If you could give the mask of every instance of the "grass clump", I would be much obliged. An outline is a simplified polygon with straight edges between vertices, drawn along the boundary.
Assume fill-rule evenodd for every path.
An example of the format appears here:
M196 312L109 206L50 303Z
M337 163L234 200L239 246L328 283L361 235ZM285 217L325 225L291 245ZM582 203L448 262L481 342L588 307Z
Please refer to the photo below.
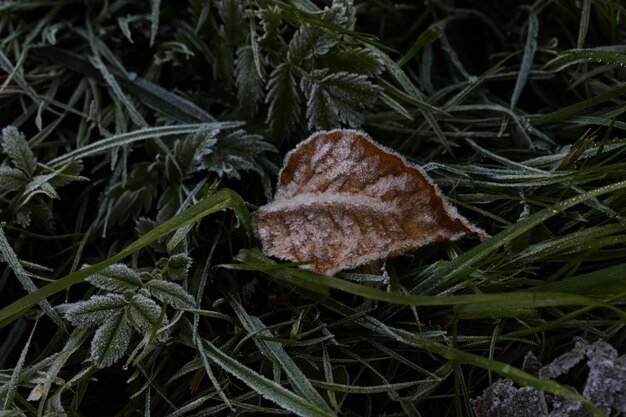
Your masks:
M0 170L0 252L4 267L0 276L0 396L3 415L189 415L295 414L309 416L473 415L471 401L499 376L583 403L596 416L603 411L567 387L575 382L541 379L520 369L529 350L544 364L571 350L577 337L623 347L626 258L625 59L624 6L618 1L475 2L307 1L188 1L180 4L121 0L88 2L31 0L0 3L0 98L3 160ZM325 277L265 258L250 231L249 210L268 201L282 156L314 130L356 127L423 166L465 216L494 236L483 243L464 241L436 244L385 262L380 268Z

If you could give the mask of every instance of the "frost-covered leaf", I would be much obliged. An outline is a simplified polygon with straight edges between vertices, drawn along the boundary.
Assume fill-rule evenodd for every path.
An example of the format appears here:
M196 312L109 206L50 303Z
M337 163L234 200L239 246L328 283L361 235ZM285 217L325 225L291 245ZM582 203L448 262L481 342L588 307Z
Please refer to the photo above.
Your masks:
M310 130L316 128L329 130L339 126L339 111L327 92L318 84L314 84L310 89L307 104L307 110L306 114Z
M325 54L337 43L321 27L309 25L302 25L296 32L289 43L288 50L288 58L291 64L298 65L304 60L315 56L320 56Z
M236 80L238 92L237 95L239 103L244 113L252 118L256 112L258 107L258 103L262 101L264 95L263 86L263 80L255 63L254 52L252 46L245 46L237 49L237 57L235 63Z
M142 217L141 217L136 220L135 227L135 231L138 236L142 236L144 235L156 227L156 222L153 220L148 218Z
M43 198L35 197L29 201L26 207L21 207L18 213L23 209L28 210L29 218L32 222L33 227L36 227L49 232L53 231L55 226L53 213L50 206Z
M136 290L142 287L142 283L138 273L124 264L114 264L103 269L87 278L88 282L97 287L111 291L122 292Z
M218 2L218 11L223 24L220 28L220 35L226 39L230 44L235 45L241 42L245 38L247 26L243 18L242 6L242 2L238 0L222 0Z
M153 279L146 284L147 288L154 297L162 301L166 301L171 305L178 308L195 308L195 301L193 297L179 285L175 283L159 279Z
M401 156L383 148L364 133L351 130L337 130L315 133L288 154L281 172L274 201L258 209L254 216L256 231L262 242L265 254L293 261L314 261L308 268L328 274L413 250L430 243L446 239L457 239L468 234L475 234L483 238L487 236L485 232L471 224L446 201L441 192L421 168L411 165Z
M266 123L269 123L273 137L279 137L289 134L295 126L301 111L300 106L300 96L297 88L297 84L293 68L287 63L282 63L275 68L271 74L268 84L268 93L266 97L266 102L270 103Z
M150 209L155 199L159 193L159 174L154 170L152 165L148 163L137 163L129 174L125 183L121 181L114 183L107 192L105 197L107 210L106 222L108 225L121 224L133 217L139 216L142 212Z
M182 280L186 279L188 275L189 269L191 267L192 261L191 257L184 253L180 253L171 256L167 263L167 273L170 278L174 280Z
M261 19L262 31L263 35L258 40L260 44L268 44L278 37L281 23L281 8L276 5L271 5L271 4L266 7L261 9L258 13L259 18Z
M539 378L546 379L561 378L586 359L586 364L589 369L584 387L581 395L607 415L613 415L612 411L626 413L626 355L619 356L616 350L602 339L591 344L577 337L575 346L572 350L563 354L550 363L538 369ZM586 417L592 414L577 400L559 397L546 397L542 391L528 387L516 388L511 380L499 380L485 390L483 394L471 402L478 417ZM541 365L533 355L527 355L523 366L534 369ZM569 387L576 392L577 387Z
M345 27L346 29L353 30L356 22L356 11L352 0L333 0L332 5L326 12L326 19L337 25Z
M485 390L482 395L473 400L472 404L474 411L478 417L548 417L548 407L544 396L542 392L530 387L526 387L516 388L511 380L502 379L497 381Z
M5 166L1 166L0 169L0 191L3 192L17 191L22 189L26 187L29 182L29 178L22 170Z
M82 170L83 166L80 160L72 160L65 165L56 175L48 180L49 184L54 187L60 187L69 183L73 181L84 181L89 179L79 175Z
M254 171L262 173L264 168L257 161L263 152L276 152L276 148L265 140L262 136L248 133L242 130L237 130L220 139L214 147L210 148L205 148L198 150L199 168L217 173L220 177L225 176L240 179L240 171Z
M32 177L33 174L36 168L37 161L23 134L17 130L14 126L7 126L2 131L2 146L3 150L10 158L16 167L23 171L28 177Z
M356 47L348 49L334 50L319 59L321 65L333 72L346 72L356 74L364 74L368 76L372 76L380 74L383 69L383 65L378 55L369 49Z
M144 334L148 334L158 325L161 308L154 300L140 294L135 294L129 304L128 313L134 323L136 323ZM167 316L163 320L162 324L167 324Z
M48 174L46 175L38 175L32 178L32 179L27 185L24 191L24 195L28 196L27 199L29 199L33 196L39 194L43 194L53 199L57 199L59 198L58 194L54 188L48 181L56 175L52 174Z
M94 295L87 300L81 301L66 305L65 312L65 316L75 327L90 327L98 325L114 314L118 311L125 308L128 303L124 297L116 294L108 294L104 295Z
M22 206L16 211L15 216L15 222L19 225L24 228L28 228L30 226L31 222L31 215L32 213L30 208L25 206Z
M173 182L181 182L189 175L193 173L197 163L197 153L202 150L211 149L217 142L217 135L220 129L210 127L199 130L189 135L183 139L175 141L172 153L167 156L165 167L167 177Z
M108 317L95 333L91 346L91 354L93 362L100 368L104 368L118 361L125 353L129 345L132 328L131 324L123 310L119 310Z
M303 78L301 85L307 96L307 118L310 129L331 129L337 127L340 122L353 127L359 126L362 122L362 110L369 108L377 99L382 89L369 81L365 75L344 72L330 73L326 70L316 70L308 77Z

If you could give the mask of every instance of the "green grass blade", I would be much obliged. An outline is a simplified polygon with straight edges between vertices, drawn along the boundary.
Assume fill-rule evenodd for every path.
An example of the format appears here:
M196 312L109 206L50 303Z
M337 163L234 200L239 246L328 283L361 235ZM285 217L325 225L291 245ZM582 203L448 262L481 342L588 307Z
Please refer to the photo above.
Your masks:
M547 284L538 287L535 291L552 291L583 294L608 296L626 291L626 264L620 264L579 275Z
M591 0L584 0L582 9L577 42L577 48L583 48L587 33L589 25L591 6Z
M4 395L4 401L2 411L4 413L10 410L9 406L13 401L14 396L16 395L21 376L22 371L31 342L33 336L37 327L37 321L36 321L24 346L8 382L6 392Z
M510 102L510 108L514 108L526 84L530 70L532 66L537 48L537 39L539 28L539 21L536 13L531 10L529 15L528 24L528 30L526 42L522 59L522 62Z
M151 22L150 35L150 47L154 46L154 44L158 30L159 24L159 19L161 4L161 0L151 0L151 14L150 18Z
M0 227L0 253L13 272L15 276L25 290L31 294L37 291L37 287L28 274L22 265L13 249L7 239L3 229ZM53 322L62 329L66 330L64 322L47 300L41 300L39 304L46 315L50 317Z
M274 362L279 364L297 393L301 395L321 410L332 413L332 410L316 390L306 376L287 353L282 344L264 339L273 337L272 333L268 330L266 325L257 317L249 315L241 304L230 294L226 295L241 324L248 333L258 335L253 340L263 354Z
M456 361L460 363L475 366L484 369L492 371L521 385L532 387L544 392L549 393L581 402L595 417L606 417L606 415L592 403L581 395L567 388L555 381L546 379L540 379L506 363L487 358L469 353L443 345L432 341L432 345L429 351L442 355L448 359Z
M444 296L410 295L394 293L309 271L297 269L277 269L272 265L258 262L262 255L258 249L247 250L243 249L236 257L243 264L227 265L221 265L230 269L249 270L263 272L273 278L284 281L286 274L290 276L289 282L293 285L307 289L312 285L335 289L372 300L382 301L400 305L419 306L435 306L481 304L489 305L494 308L535 308L562 305L602 305L598 301L582 295L568 293L546 292L521 292L497 294L481 294Z
M134 95L140 102L154 110L181 123L207 123L216 122L215 118L192 102L141 77L123 74L111 67L109 70L123 89ZM60 65L71 70L87 76L102 80L101 75L89 62L81 56L66 50L54 47L32 48L32 55Z
M121 260L147 246L158 239L167 235L184 226L195 222L208 215L224 209L239 207L240 213L246 213L244 201L234 192L230 190L221 190L204 198L184 211L156 227L115 255L105 260L86 268L67 275L23 297L0 310L0 329L5 327L23 314L36 304L49 297L75 284L81 283L89 276ZM249 228L250 220L247 213L242 220L244 227Z
M187 134L192 133L205 128L213 128L226 129L241 126L241 122L219 122L215 123L206 123L166 126L152 127L112 136L89 144L62 155L49 161L49 165L55 167L61 166L74 159L79 159L101 153L117 147L143 140L159 138L163 136L170 136Z
M412 46L400 60L397 64L401 67L411 60L423 47L433 42L439 38L443 32L446 26L447 20L442 20L435 23L430 26L423 32L420 35Z
M225 371L239 379L263 397L300 416L311 417L330 417L335 414L320 409L314 404L274 382L255 372L228 355L208 341L203 339L202 346L212 360L214 361Z
M503 246L559 213L604 194L611 193L626 188L626 181L622 181L602 187L589 192L575 196L540 211L515 224L492 238L485 241L454 259L434 268L426 278L416 288L420 293L436 291L445 286L449 286L458 281L461 277L466 275L480 262Z
M545 68L559 71L571 65L586 62L594 62L604 64L610 64L622 66L626 66L626 54L621 53L608 50L594 49L576 49L563 52L549 62L545 64Z
M486 81L491 76L505 64L508 60L517 55L521 53L521 51L516 52L506 56L500 60L477 78L477 79L468 81L468 85L462 90L453 97L448 100L442 107L443 110L447 110L451 107L461 102L472 92Z

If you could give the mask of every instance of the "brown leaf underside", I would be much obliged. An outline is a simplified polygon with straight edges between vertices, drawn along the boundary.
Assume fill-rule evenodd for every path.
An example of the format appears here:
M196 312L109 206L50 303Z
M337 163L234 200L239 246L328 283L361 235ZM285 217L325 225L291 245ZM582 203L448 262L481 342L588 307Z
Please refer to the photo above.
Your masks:
M474 226L459 214L445 199L438 188L420 168L411 165L401 156L380 146L364 133L352 130L335 130L327 132L318 132L300 144L286 156L274 201L258 209L254 216L257 234L261 240L265 254L292 261L314 261L308 267L315 271L331 275L343 269L352 268L374 260L409 252L432 242L448 239L455 240L468 233L484 238L488 236L484 231Z

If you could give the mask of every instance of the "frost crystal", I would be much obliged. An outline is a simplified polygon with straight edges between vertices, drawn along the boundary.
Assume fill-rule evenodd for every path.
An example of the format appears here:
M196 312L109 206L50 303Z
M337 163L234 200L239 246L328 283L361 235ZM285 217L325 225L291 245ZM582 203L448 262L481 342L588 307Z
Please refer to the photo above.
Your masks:
M618 357L617 351L602 339L591 344L577 337L574 349L562 355L549 364L538 369L538 376L544 379L552 379L564 375L585 359L589 370L582 395L608 415L613 411L626 413L626 355ZM540 391L530 387L515 388L511 380L500 380L488 387L482 395L473 400L473 408L478 417L520 416L545 417L587 417L592 415L579 401L557 397L546 396ZM524 369L531 372L536 369L538 363L531 353L524 360ZM531 397L536 398L536 403L522 406L522 402L529 401ZM548 404L539 411L535 404Z
M467 221L445 199L439 189L420 168L409 164L403 157L380 146L364 133L352 130L334 130L326 132L318 132L300 144L286 156L274 201L260 208L254 215L257 234L261 240L265 254L294 261L314 261L309 267L315 271L330 274L375 260L407 252L436 241L459 238L470 233L485 238L487 234Z

